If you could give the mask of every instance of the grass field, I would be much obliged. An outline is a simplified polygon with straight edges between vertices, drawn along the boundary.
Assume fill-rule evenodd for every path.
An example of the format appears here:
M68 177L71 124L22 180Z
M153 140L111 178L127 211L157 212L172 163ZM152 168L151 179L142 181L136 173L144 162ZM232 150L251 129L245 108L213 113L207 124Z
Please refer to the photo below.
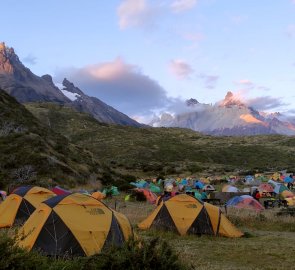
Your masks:
M182 237L169 232L149 231L141 231L135 226L144 219L153 211L154 207L148 203L142 202L129 202L125 203L120 198L116 203L117 209L128 217L135 229L137 235L147 239L155 237L159 237L167 241L178 253L181 259L191 265L196 269L213 269L211 270L231 269L295 269L295 260L294 256L295 252L295 217L285 216L280 218L276 214L280 209L272 209L259 213L251 211L240 211L229 210L227 215L232 222L237 225L239 229L246 233L245 237L237 239L232 239L223 237L197 236L188 236ZM112 207L115 207L115 199L106 202Z

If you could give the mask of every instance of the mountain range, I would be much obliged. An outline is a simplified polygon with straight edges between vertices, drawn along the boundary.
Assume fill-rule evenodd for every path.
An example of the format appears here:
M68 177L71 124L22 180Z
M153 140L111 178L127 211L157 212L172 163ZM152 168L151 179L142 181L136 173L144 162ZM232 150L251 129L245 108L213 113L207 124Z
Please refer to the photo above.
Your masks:
M220 102L213 105L200 103L195 99L190 99L186 101L187 112L178 114L165 113L155 118L149 125L153 127L173 127L186 128L206 134L218 136L235 136L269 134L295 135L295 124L290 121L279 113L269 113L261 112L250 107L234 96L232 92L228 92L224 99ZM22 103L35 102L51 102L64 105L75 109L75 110L89 114L101 123L114 124L125 126L141 127L144 126L95 97L90 97L72 83L65 78L61 84L55 84L51 76L47 74L40 77L31 72L28 68L23 65L13 48L7 47L3 41L0 45L0 88L2 89Z
M7 47L3 41L0 45L0 88L4 90L9 94L17 99L20 103L33 102L51 102L63 104L72 107L81 112L89 113L100 122L138 127L142 125L140 124L126 115L118 111L112 107L106 104L97 98L88 96L80 89L66 79L63 80L62 84L56 86L53 82L51 75L44 75L40 77L34 74L26 67L20 61L13 48Z
M162 114L160 117L157 117L149 124L155 127L176 127L187 128L210 135L221 136L240 136L249 135L272 134L295 135L295 125L289 121L284 120L285 118L279 113L270 113L260 112L251 107L248 106L235 97L233 93L229 91L221 102L213 105L200 103L195 99L191 99L186 102L187 108L187 112L175 115L167 113Z

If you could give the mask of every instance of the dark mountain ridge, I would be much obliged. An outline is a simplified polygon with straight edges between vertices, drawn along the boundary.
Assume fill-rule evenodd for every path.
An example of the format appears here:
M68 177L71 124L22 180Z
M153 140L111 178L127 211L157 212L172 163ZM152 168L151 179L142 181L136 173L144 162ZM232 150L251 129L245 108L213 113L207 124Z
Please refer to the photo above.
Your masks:
M79 111L89 113L97 120L106 123L140 127L140 124L126 115L118 111L97 98L88 96L80 89L74 86L75 85L64 78L62 89L60 89L54 84L51 76L47 74L40 77L34 74L21 63L13 48L7 47L3 41L0 45L0 88L4 90L9 94L17 99L20 103L33 102L53 102L67 105L72 107ZM67 94L72 93L72 95Z

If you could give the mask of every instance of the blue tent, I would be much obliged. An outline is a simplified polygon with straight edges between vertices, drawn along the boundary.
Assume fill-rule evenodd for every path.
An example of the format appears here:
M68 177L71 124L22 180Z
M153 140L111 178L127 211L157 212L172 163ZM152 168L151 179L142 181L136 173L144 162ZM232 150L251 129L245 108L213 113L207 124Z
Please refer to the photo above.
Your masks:
M189 184L188 183L187 179L183 178L185 179L182 179L180 183L185 186Z
M130 184L137 187L138 188L146 188L149 184L144 180L140 180L136 182L131 182Z
M195 183L195 188L199 189L203 189L204 185L203 183L197 180Z
M284 178L284 182L287 183L293 183L294 180L293 179L291 176L288 176Z

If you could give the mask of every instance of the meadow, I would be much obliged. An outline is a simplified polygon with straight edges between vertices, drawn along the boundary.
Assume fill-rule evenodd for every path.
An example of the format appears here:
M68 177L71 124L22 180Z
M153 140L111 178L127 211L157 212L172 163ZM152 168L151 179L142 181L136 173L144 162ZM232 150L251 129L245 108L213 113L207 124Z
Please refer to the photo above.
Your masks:
M295 265L294 255L295 249L294 243L295 239L295 217L290 215L284 216L276 216L282 210L278 208L265 210L259 213L251 210L232 209L228 209L227 216L237 227L245 233L245 237L234 239L222 237L202 236L199 237L191 235L182 237L169 232L153 231L141 231L135 227L139 222L143 220L152 212L155 207L145 202L124 202L120 199L116 199L116 205L118 210L126 215L134 227L137 235L145 239L151 239L155 237L166 240L177 253L182 261L195 269L213 269L211 270L231 269L294 269ZM111 207L115 207L115 198L107 202Z

